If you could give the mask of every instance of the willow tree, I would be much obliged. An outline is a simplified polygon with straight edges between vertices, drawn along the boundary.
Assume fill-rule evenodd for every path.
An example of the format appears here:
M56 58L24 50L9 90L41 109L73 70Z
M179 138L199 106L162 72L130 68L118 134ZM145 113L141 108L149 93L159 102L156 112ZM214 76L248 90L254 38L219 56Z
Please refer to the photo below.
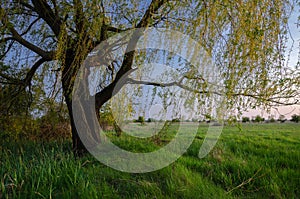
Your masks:
M34 77L59 78L61 82L64 99L68 107L72 128L73 148L75 153L83 153L85 149L76 130L72 113L72 94L75 78L83 61L97 45L118 33L137 28L157 27L168 28L179 31L190 36L200 43L213 58L217 66L222 72L223 83L228 99L228 105L239 109L258 106L264 104L268 105L281 104L295 104L299 96L296 89L299 83L295 76L300 74L292 68L286 68L285 56L288 28L287 20L293 6L293 2L286 0L241 1L213 0L195 1L191 0L179 1L158 0L142 1L70 0L3 0L0 7L1 29L1 61L18 71L23 70L23 76L18 78L1 68L1 83L15 84L17 89L30 90ZM126 53L118 64L109 63L103 70L102 79L106 80L96 94L95 110L97 114L104 103L113 97L113 91L115 86L125 73L131 70L136 57L141 57L138 51L133 50ZM201 77L203 81L201 81L203 85L207 84L205 77ZM151 83L155 86L167 86L157 83ZM196 79L196 77L185 76L190 79ZM210 93L202 92L203 96ZM140 36L144 33L140 32Z

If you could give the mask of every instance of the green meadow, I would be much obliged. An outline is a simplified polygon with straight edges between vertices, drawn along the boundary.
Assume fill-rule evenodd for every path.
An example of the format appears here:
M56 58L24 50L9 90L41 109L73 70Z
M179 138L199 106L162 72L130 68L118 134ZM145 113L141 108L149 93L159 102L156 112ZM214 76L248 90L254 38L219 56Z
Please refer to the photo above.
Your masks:
M225 126L222 134L213 150L203 159L198 159L198 153L208 128L208 124L200 124L196 138L185 154L169 166L157 171L141 174L124 173L110 168L101 163L90 155L76 159L71 152L71 141L57 142L34 142L30 141L16 142L1 141L0 152L0 198L290 198L300 198L300 124L294 123L270 123L268 124L244 124L240 126ZM124 149L139 152L153 151L163 146L173 138L176 130L176 125L151 138L138 139L125 134L118 138L112 133L108 133L113 142Z

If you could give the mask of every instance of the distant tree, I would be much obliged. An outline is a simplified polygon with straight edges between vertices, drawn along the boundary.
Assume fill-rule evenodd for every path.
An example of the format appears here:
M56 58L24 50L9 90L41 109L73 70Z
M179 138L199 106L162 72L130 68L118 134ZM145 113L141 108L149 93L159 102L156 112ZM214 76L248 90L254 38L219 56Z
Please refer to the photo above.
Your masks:
M210 123L213 119L211 115L209 114L205 114L204 116L206 123Z
M278 119L279 122L284 123L286 120L285 115L280 115Z
M151 118L148 118L147 121L148 123L155 122L155 119Z
M192 122L200 122L200 120L195 118L194 119L193 117Z
M254 118L253 122L255 122L259 123L264 121L264 117L263 119L262 117L258 115Z
M135 121L142 124L141 125L145 124L145 118L143 116L139 116L137 120Z
M300 120L300 115L298 115L294 114L293 116L292 114L292 118L291 121L294 122L298 123Z
M226 121L230 124L232 124L237 123L238 119L236 116L233 116L229 117L230 118Z
M242 117L242 121L243 123L250 122L250 118L248 117Z
M172 119L173 124L175 122L180 122L180 119L179 118L176 118Z

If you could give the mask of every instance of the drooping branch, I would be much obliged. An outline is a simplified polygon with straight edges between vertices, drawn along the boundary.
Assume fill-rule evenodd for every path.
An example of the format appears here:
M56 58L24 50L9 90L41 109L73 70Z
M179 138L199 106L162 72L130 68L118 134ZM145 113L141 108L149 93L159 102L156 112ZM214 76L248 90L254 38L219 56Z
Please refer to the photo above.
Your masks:
M84 16L83 10L83 6L81 2L81 0L73 0L74 7L75 11L75 18L76 30L79 34L83 34L82 33L84 27L84 23L88 22L87 21Z

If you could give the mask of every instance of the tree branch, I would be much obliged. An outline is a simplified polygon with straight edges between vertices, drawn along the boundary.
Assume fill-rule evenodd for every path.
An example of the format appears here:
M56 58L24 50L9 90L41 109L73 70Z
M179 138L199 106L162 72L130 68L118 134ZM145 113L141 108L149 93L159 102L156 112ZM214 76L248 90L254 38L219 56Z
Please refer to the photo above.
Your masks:
M199 94L206 94L210 93L218 95L223 95L219 92L215 91L202 91L194 89L191 88L182 84L184 77L183 77L178 81L176 81L168 83L162 83L152 82L140 80L136 80L129 78L128 77L126 83L131 84L138 84L149 85L159 87L166 87L177 86L185 90L186 90Z
M164 87L177 86L185 90L187 90L194 93L201 94L213 94L221 96L221 95L225 95L220 92L216 91L202 91L191 88L182 84L183 77L180 81L176 81L168 83L162 83L152 82L140 80L136 80L129 78L127 78L126 83L129 84L138 84L149 85L159 87ZM284 97L276 97L264 98L263 94L259 95L243 93L235 93L231 95L236 97L239 96L249 97L258 100L262 100L273 103L277 105L285 105L283 106L294 105L299 104L299 100L297 99L294 100L294 102L282 102L278 100L283 99L290 99L296 96Z
M46 59L42 58L40 58L30 69L27 73L24 79L21 80L10 76L0 71L0 77L1 77L7 80L6 82L2 81L0 82L6 84L10 84L19 85L24 87L31 86L31 82L33 77L37 70L41 65L47 61Z
M165 3L169 1L167 0L152 0L152 1L150 5L144 15L141 20L136 27L137 28L147 27L151 21L151 17L152 18L154 13L156 13L161 6Z
M115 27L109 26L105 27L107 28L107 31L109 31L117 33L123 32L129 30L130 30L130 28L124 29L120 29Z
M166 83L162 83L152 82L140 80L135 80L131 78L127 78L127 79L126 83L129 84L138 84L149 85L159 87L163 87L178 86L179 84L179 82L173 81L175 82Z
M7 80L8 81L0 81L0 83L7 84L16 84L14 85L18 84L22 84L22 81L21 80L10 76L4 73L3 74L0 70L0 77L1 77Z
M135 31L128 43L125 55L121 66L114 79L111 84L110 84L101 91L97 93L96 94L95 99L96 97L96 109L98 109L107 101L113 96L113 92L117 93L121 88L114 89L118 81L126 74L132 70L132 64L134 59L135 53L135 48L139 39L142 35L144 31ZM137 28L143 28L147 27L150 23L153 15L162 5L168 1L169 0L152 0L152 1L149 6L141 20L136 27Z
M28 33L32 27L40 18L39 17L33 21L27 28L24 32L19 35L22 36Z
M13 27L11 27L9 28L13 36L14 40L18 42L22 45L30 50L31 50L39 55L45 59L49 61L53 59L54 55L54 53L53 51L47 52L33 44L24 39Z
M33 6L21 0L19 0L18 3L19 3L25 7L31 10L32 11L36 12L36 11Z
M0 55L0 60L2 60L7 54L11 49L15 41L13 39L9 44L7 48L4 53Z
M31 82L34 75L37 70L43 63L47 61L46 59L42 58L38 60L31 68L28 72L26 76L23 80L23 82L25 85L26 86L32 85L31 84Z
M11 32L12 36L13 37L5 38L0 42L4 42L8 40L14 40L18 42L25 47L32 51L36 53L48 61L52 60L54 56L54 52L53 51L47 52L26 40L17 32L13 26L13 24L8 20L7 15L4 9L0 6L0 9L4 14L1 20L2 23L7 26L8 30ZM30 24L29 29L32 25L34 24ZM24 34L25 34L27 30L23 33Z
M0 39L0 43L6 43L7 41L14 40L14 38L12 37L7 37Z
M57 4L56 0L51 0L52 3L54 7L54 12L57 17L58 14Z
M57 15L53 12L51 8L48 4L46 0L32 0L33 6L34 4L34 9L39 15L49 26L56 36L57 37L58 37L61 31L61 27L62 23L61 20L58 15Z

